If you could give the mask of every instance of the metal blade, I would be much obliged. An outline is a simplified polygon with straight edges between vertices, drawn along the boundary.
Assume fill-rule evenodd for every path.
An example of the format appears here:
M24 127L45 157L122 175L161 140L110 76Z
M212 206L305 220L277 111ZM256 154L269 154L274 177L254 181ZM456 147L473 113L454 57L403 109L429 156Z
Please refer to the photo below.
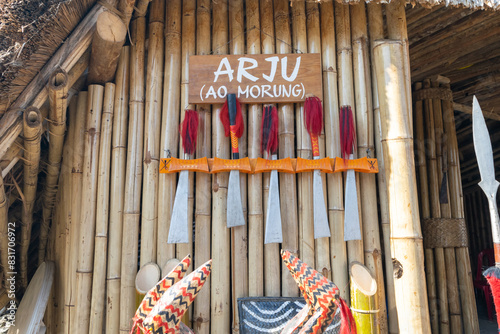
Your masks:
M478 185L480 186L486 195L489 203L493 242L496 243L500 243L500 222L496 200L496 196L499 185L499 182L495 179L495 175L493 155L490 137L480 106L475 96L473 98L473 111L472 115L473 137L475 151L481 178L481 180Z
M240 179L238 170L231 170L229 177L227 199L227 226L228 228L245 225L241 198L240 187Z
M282 243L283 239L282 232L281 216L280 205L279 190L278 181L278 174L277 170L272 170L270 177L270 182L268 199L267 204L265 236L265 244L272 243Z
M330 229L328 221L327 213L324 196L321 176L321 172L318 170L314 170L313 175L313 197L314 231L314 238L316 239L324 237L330 237Z
M355 174L354 170L348 170L346 177L345 203L344 222L344 241L353 240L361 240L360 220L359 216L358 201Z
M173 207L172 215L170 223L169 233L167 243L188 243L189 241L188 203L189 175L189 171L180 171L179 179Z

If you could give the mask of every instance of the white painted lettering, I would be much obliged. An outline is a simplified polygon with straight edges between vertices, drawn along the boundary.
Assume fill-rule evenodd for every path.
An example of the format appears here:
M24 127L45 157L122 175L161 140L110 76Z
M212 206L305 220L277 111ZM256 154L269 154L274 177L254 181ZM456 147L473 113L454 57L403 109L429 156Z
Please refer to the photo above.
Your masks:
M270 75L263 74L263 78L270 82L273 82L276 72L277 68L277 65L279 61L279 57L277 56L273 56L275 57L271 57L265 58L265 60L271 62L271 68Z
M274 97L273 95L269 93L270 89L271 89L271 85L264 85L260 86L262 87L262 95L260 96L264 97L266 95L272 98L273 97Z
M217 93L219 98L225 98L227 94L227 88L224 86L220 86L218 89ZM222 89L222 94L221 92Z
M207 92L205 98L206 99L210 96L211 96L215 99L217 98L215 90L213 86L210 86L210 87Z
M273 92L275 97L277 97L281 96L282 89L281 86L283 85L273 85ZM277 92L277 88L279 89Z
M242 96L244 93L244 97L247 98L248 98L249 90L249 86L247 85L244 91L241 86L238 86L238 98Z
M287 74L287 57L284 57L281 62L281 71L282 77L286 80L290 82L292 82L296 79L300 67L301 57L298 57L293 71L290 77Z
M258 62L254 59L245 57L240 57L238 60L239 62L237 74L237 81L241 83L242 77L244 77L254 82L258 80L258 78L248 73L247 70L255 68L258 66ZM251 65L247 67L245 67L245 62L251 63Z
M228 77L230 82L233 80L233 76L234 70L233 71L227 57L226 57L222 59L219 65L218 70L213 74L215 75L214 82L217 82L219 76L224 74L229 76ZM225 70L222 69L223 65L225 68Z
M286 91L286 87L285 85L281 85L283 89L283 96L288 98L289 96L290 98L292 87L290 83L288 92Z
M299 97L301 95L302 91L300 84L296 84L295 86L294 84L292 91L292 95L295 97Z
M260 90L260 86L256 85L255 85L250 88L250 93L251 97L256 99L257 98L259 97L261 89ZM256 95L255 93L254 95L254 89L258 90L257 91Z

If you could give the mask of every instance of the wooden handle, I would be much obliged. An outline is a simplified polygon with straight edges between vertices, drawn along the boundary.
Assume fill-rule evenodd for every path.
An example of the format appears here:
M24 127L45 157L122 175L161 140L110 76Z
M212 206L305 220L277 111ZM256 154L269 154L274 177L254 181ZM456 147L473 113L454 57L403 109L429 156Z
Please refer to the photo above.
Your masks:
M232 155L233 159L239 159L238 139L236 136L234 126L235 128L236 120L236 115L237 111L236 106L236 98L235 94L228 94L228 105L230 124L230 134L232 151Z

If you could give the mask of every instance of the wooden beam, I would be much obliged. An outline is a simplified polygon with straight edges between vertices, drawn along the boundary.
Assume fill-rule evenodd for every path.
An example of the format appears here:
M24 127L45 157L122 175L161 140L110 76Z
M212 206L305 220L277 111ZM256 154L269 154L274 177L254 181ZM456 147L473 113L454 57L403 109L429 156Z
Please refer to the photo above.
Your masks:
M456 112L457 111L471 115L472 115L472 108L471 106L454 102L453 104L453 108ZM500 116L496 113L491 112L483 111L483 116L488 119L497 120L495 121L500 121Z
M22 131L22 118L23 110L31 104L39 108L44 104L48 96L45 88L51 74L56 68L60 68L68 72L74 66L89 47L99 14L105 10L101 4L97 3L73 31L71 34L23 91L0 120L0 160L7 150Z

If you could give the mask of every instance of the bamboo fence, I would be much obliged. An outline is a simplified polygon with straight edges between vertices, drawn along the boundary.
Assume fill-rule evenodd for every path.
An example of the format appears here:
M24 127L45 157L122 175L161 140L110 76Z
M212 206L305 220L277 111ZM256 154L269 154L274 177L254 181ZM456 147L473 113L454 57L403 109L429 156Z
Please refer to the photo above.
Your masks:
M72 166L61 170L56 209L47 254L65 269L56 273L56 280L64 289L53 293L47 318L50 331L79 332L129 332L136 307L136 271L151 261L161 268L191 252L196 266L213 259L211 279L197 297L191 310L183 320L198 333L226 333L239 331L238 298L246 296L299 296L298 286L280 259L279 248L288 249L337 284L343 298L353 297L353 306L359 310L359 291L350 285L348 264L357 261L366 265L379 286L374 299L368 298L370 316L356 314L360 322L374 333L439 332L478 332L471 283L467 246L424 248L419 218L462 219L466 214L480 222L486 214L462 203L456 136L450 100L426 99L415 102L416 165L413 160L413 127L405 16L403 3L375 4L350 6L330 1L206 0L139 1L135 13L132 1L124 0L117 3L126 25L130 19L130 46L122 47L115 78L116 92L104 91L101 86L88 86L89 93L80 92L70 114L71 130L64 151ZM196 109L200 117L196 158L230 158L230 146L220 121L221 105L189 105L189 55L284 54L303 52L322 55L324 129L320 137L320 157L340 157L339 106L350 105L354 112L357 131L356 157L373 156L379 160L378 193L374 174L356 174L363 240L344 242L344 194L342 173L322 175L332 237L313 240L312 173L279 174L283 243L264 245L264 217L269 189L269 173L239 176L246 225L228 229L226 223L228 173L189 173L188 219L195 224L188 244L167 244L173 204L177 185L177 174L159 174L159 159L185 156L179 140L179 126L187 108ZM310 137L304 126L303 103L281 103L277 105L279 120L279 158L312 158ZM239 143L241 157L262 158L261 139L262 104L241 105L246 129ZM449 204L439 203L439 186L447 172ZM487 246L487 235L475 227L469 227L475 234L470 243ZM419 215L415 170L418 166L420 205ZM484 204L482 198L471 193L470 199L475 205ZM0 231L2 251L6 236ZM89 53L82 61L87 65ZM441 82L439 88L450 88Z

